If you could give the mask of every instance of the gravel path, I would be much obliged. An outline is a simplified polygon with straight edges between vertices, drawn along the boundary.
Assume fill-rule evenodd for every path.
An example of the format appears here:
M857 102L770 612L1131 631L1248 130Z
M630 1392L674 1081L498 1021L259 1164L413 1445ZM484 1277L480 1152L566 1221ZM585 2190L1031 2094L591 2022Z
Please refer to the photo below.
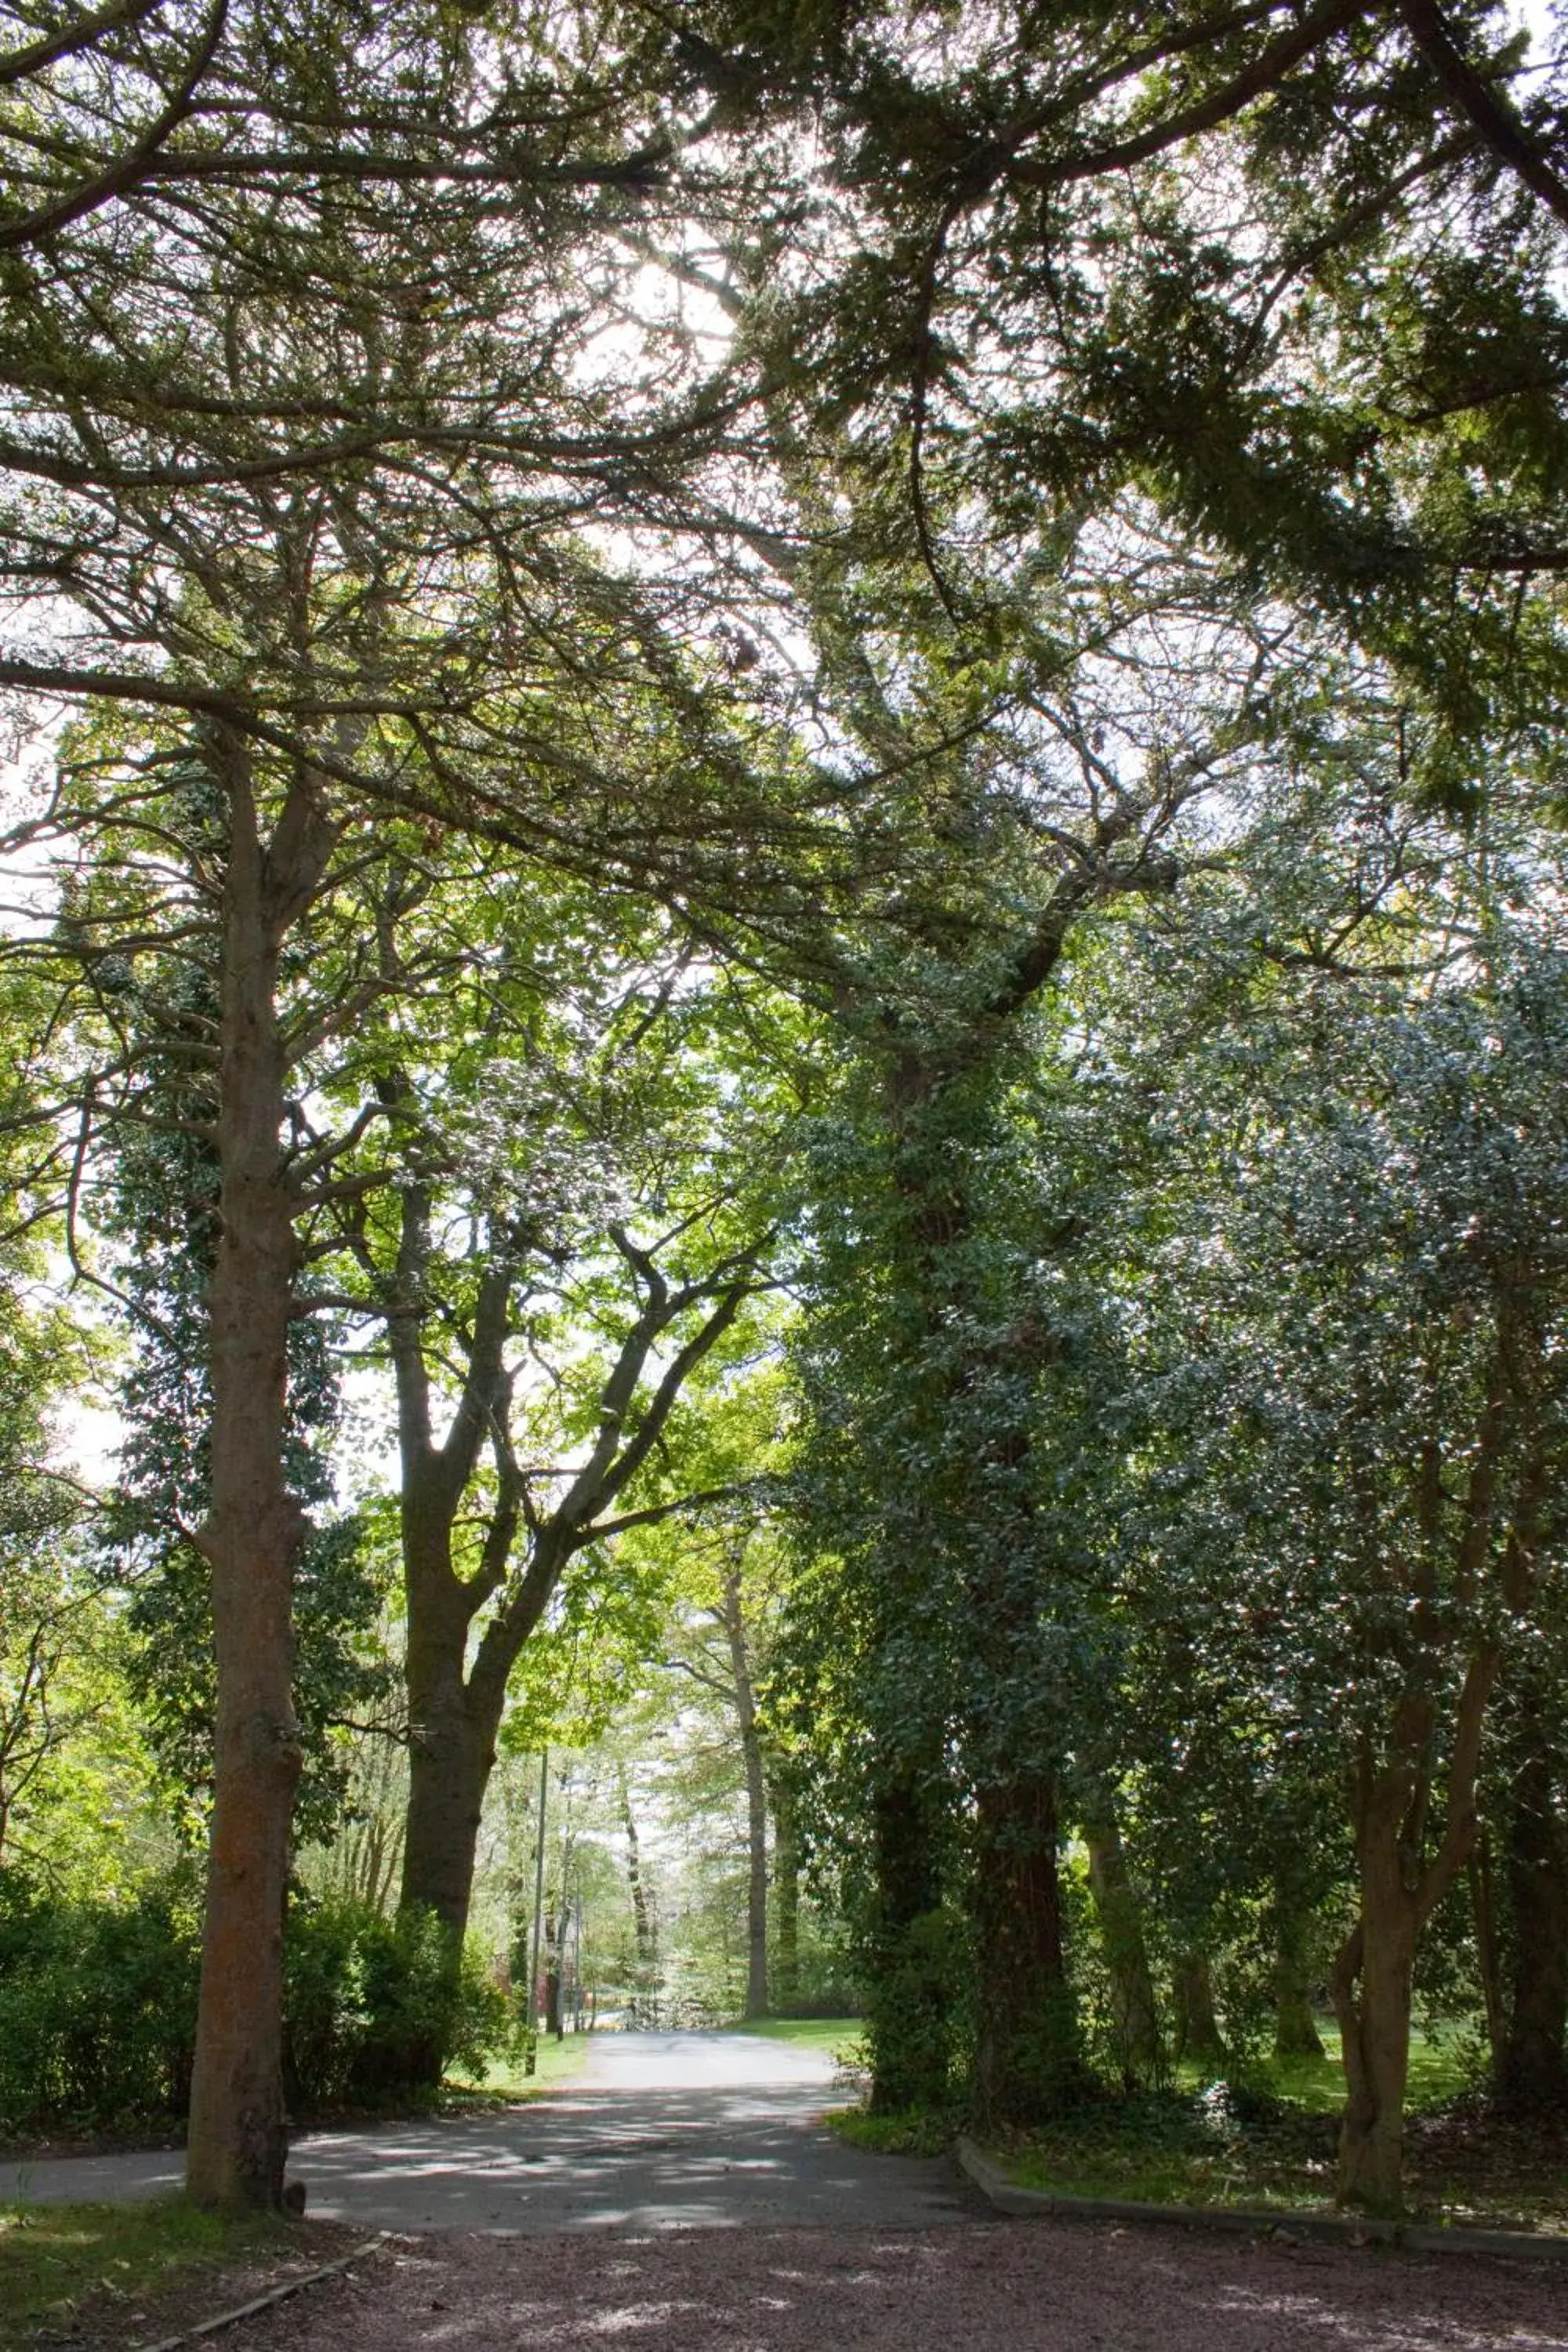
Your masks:
M1562 2270L1449 2256L1427 2261L1379 2250L1199 2238L1192 2233L1062 2221L977 2221L930 2231L758 2230L515 2239L457 2235L401 2242L354 2272L238 2330L234 2352L600 2352L620 2341L640 2352L1568 2352L1568 2296Z

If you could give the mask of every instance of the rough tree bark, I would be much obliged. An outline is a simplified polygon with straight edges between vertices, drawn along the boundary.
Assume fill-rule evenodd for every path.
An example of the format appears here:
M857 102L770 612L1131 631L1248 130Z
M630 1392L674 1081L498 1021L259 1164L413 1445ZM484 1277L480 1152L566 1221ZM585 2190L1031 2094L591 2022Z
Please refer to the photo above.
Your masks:
M210 1508L198 1539L211 1568L216 1676L214 1795L186 2171L187 2193L210 2207L268 2207L281 2202L286 2141L281 2072L283 1925L292 1805L302 1758L292 1700L292 1581L305 1522L286 1484L283 1448L288 1334L297 1264L296 1197L282 1145L287 1064L276 999L281 943L321 885L335 835L310 780L296 781L269 841L264 845L248 753L241 739L215 726L206 753L227 804L229 838L223 887L219 1112L220 1234L209 1295L212 1397Z
M975 2119L980 2127L1036 2123L1054 2114L1080 2076L1072 1998L1065 1969L1058 1854L1058 1823L1056 1783L1047 1773L1021 1773L1005 1784L979 1790L975 1807L974 1890L977 2020L973 2101Z
M510 1604L490 1620L465 1675L470 1627L480 1605L474 1596L474 1580L460 1579L449 1563L453 1508L439 1548L405 1555L408 1604L407 1668L410 1722L409 1787L400 1906L433 1909L449 1933L455 1963L467 1926L484 1801L493 1766L509 1678L524 1644L542 1616L572 1547L538 1541ZM493 1519L489 1534L500 1550L503 1538Z
M987 1710L976 1712L969 1725L975 1782L972 1913L976 1976L973 2107L982 2127L1028 2126L1046 2120L1075 2096L1083 2081L1076 2000L1066 1969L1059 1872L1059 1784L1054 1769L1018 1759L1015 1740L1048 1755L1057 1730L1048 1709L1031 1705L1024 1720L999 1727ZM1001 1559L992 1546L974 1546L965 1582L987 1690L1004 1693L1026 1671L1036 1641L1035 1507L1026 1482L1031 1440L1026 1427L1001 1429L984 1449L984 1472L1002 1470L1017 1482L1011 1507L1015 1520Z
M483 1800L494 1760L506 1679L467 1675L469 1629L481 1604L506 1579L521 1516L520 1485L498 1434L504 1429L510 1391L503 1356L509 1333L512 1273L504 1256L487 1269L479 1286L462 1390L445 1440L435 1442L431 1384L425 1349L429 1298L431 1198L427 1188L416 1183L402 1192L397 1260L387 1326L398 1412L401 1540L407 1622L405 1664L409 1724L409 1776L400 1902L432 1908L449 1931L455 1958L466 1928ZM487 1448L497 1451L497 1489L478 1567L470 1578L458 1574L453 1538L466 1493ZM518 1646L542 1613L551 1588L536 1576ZM405 1091L400 1078L388 1076L379 1089L390 1109ZM421 2071L439 2065L432 2050Z

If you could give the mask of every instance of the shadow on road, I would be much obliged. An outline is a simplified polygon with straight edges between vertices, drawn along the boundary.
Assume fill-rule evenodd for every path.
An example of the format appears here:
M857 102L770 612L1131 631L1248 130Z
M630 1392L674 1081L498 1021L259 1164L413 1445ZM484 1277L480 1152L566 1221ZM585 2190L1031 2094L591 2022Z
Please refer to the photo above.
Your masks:
M650 2229L791 2223L912 2227L959 2218L973 2209L946 2160L913 2161L848 2148L816 2120L825 2100L820 2085L765 2089L583 2090L494 2117L443 2119L373 2133L321 2135L300 2142L291 2167L308 2184L310 2211L326 2218L363 2219L397 2229L516 2230L531 2234L598 2227Z

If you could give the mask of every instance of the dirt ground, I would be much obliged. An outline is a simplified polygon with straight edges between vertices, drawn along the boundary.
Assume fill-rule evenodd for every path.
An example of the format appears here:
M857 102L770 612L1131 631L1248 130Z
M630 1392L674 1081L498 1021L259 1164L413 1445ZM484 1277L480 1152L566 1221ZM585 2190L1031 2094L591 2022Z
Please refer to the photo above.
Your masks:
M290 2224L280 2242L259 2244L244 2256L188 2262L166 2283L127 2294L105 2278L73 2299L51 2307L40 2321L13 2333L0 2315L0 2352L134 2352L134 2347L165 2340L265 2294L286 2282L307 2276L363 2247L371 2236L364 2229L328 2223ZM228 2352L250 2352L242 2327L213 2339Z
M1191 2231L1034 2220L982 2221L926 2231L732 2230L518 2238L454 2234L394 2241L363 2263L216 2340L237 2352L599 2352L616 2340L647 2352L1568 2352L1568 2265L1475 2257L1416 2257L1380 2249L1203 2237Z

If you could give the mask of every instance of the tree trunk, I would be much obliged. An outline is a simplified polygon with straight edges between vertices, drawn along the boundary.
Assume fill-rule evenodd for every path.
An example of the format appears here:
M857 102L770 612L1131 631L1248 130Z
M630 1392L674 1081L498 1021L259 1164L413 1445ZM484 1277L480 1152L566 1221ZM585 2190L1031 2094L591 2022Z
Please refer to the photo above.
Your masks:
M1415 1940L1414 1909L1404 1888L1384 1864L1363 1871L1362 1916L1336 1962L1332 1981L1347 2083L1347 2103L1342 2125L1337 2193L1340 2201L1379 2214L1397 2214L1403 2206L1403 2121L1408 2066L1412 1975Z
M1498 2087L1506 2105L1516 2112L1562 2115L1568 2107L1568 2064L1563 2043L1568 2023L1568 1825L1556 1807L1552 1771L1544 1758L1533 1757L1520 1776L1510 1830L1510 1882L1514 1918L1514 1956L1505 2053Z
M1322 2057L1325 2053L1311 2004L1312 1974L1308 1942L1309 1919L1303 1907L1281 1886L1275 1891L1275 2023L1274 2053L1277 2057Z
M426 1595L426 1610L408 1617L407 1667L410 1716L409 1777L399 1909L428 1908L439 1918L447 1935L448 1990L456 2003L485 1795L495 1760L504 1689L477 1673L463 1684L463 1633L454 1623L457 1612ZM410 2046L398 2062L405 2080L428 2086L438 2084L450 2052L444 2031Z
M493 1418L502 1404L510 1286L505 1272L489 1268L481 1284L463 1391L445 1443L434 1444L429 1381L421 1324L430 1252L428 1198L413 1184L403 1192L397 1277L400 1298L387 1323L398 1398L401 1538L407 1626L405 1665L409 1725L409 1780L400 1907L428 1906L451 1936L455 1961L467 1925L478 1836L504 1698L506 1678L466 1674L470 1631L486 1592L456 1574L452 1551L453 1528ZM503 1490L486 1530L486 1560L498 1549L503 1570L516 1519L515 1501Z
M1131 1879L1113 1811L1108 1801L1096 1807L1096 1818L1083 1822L1083 1833L1089 1855L1090 1885L1100 1923L1122 2075L1128 2086L1157 2077L1164 2063L1155 1991L1145 1943L1138 1895Z
M974 1785L973 1865L969 1889L976 1983L973 2115L983 2127L1030 2125L1052 2116L1079 2094L1083 2078L1075 2000L1065 1969L1058 1863L1059 1799L1055 1774L1017 1759L1020 1737L1034 1754L1049 1753L1057 1732L1054 1706L1031 1707L1028 1729L1004 1716L1002 1731L974 1687L963 1731ZM1021 1580L1016 1564L1034 1560L1038 1536L1028 1474L1029 1429L1023 1420L1002 1423L989 1439L973 1511L991 1515L990 1542L971 1548L967 1580L969 1611L979 1633L977 1664L989 1693L1006 1694L1027 1675L1037 1639L1036 1570ZM1000 1541L1001 1496L1012 1487L1005 1550ZM1009 1564L998 1572L998 1552Z
M1403 2115L1407 2076L1414 1959L1420 1924L1442 1890L1431 1872L1423 1885L1414 1858L1412 1824L1425 1810L1425 1780L1418 1768L1397 1760L1375 1769L1363 1756L1357 1830L1360 1916L1335 1960L1331 1980L1346 2079L1347 2100L1342 2124L1337 2193L1339 2201L1381 2214L1397 2214L1403 2204ZM1410 1701L1402 1710L1402 1729L1393 1743L1396 1757L1420 1754L1430 1738L1434 1710L1425 1701Z
M983 2127L1033 2124L1057 2113L1081 2080L1073 2010L1064 1966L1058 1856L1058 1801L1055 1782L1045 1774L1020 1772L1013 1781L981 1790L976 1802L974 1913L977 2021L974 2086L975 2121Z
M800 1853L794 1792L784 1776L774 1773L770 1791L773 1827L773 1897L775 1927L774 1996L778 2010L787 2016L799 1998L799 1938Z
M229 852L224 888L218 1137L220 1230L209 1295L212 1397L210 1509L199 1539L211 1569L216 1681L213 1810L186 2171L187 2193L203 2205L231 2208L277 2207L281 2201L286 2146L282 2083L282 1942L292 1805L302 1759L292 1700L292 1582L305 1523L286 1483L283 1449L288 1334L297 1260L292 1199L281 1145L287 1065L275 1002L279 947L292 902L262 847L244 746L219 737L214 750L229 803Z
M954 1990L950 1925L942 1906L942 1886L929 1807L913 1775L887 1776L871 1797L876 1885L872 1925L867 2025L872 2068L871 2111L879 2115L940 2108L949 2097L953 2044Z
M617 1766L618 1792L623 1826L627 1843L627 1878L633 1911L637 1957L639 1970L650 1970L657 1965L657 1933L651 1906L644 1882L638 1835L631 1801L628 1779L624 1766Z
M1191 1943L1179 1950L1173 1967L1173 1987L1177 2022L1177 2043L1180 2055L1203 2068L1216 2068L1225 2065L1226 2053L1215 2011L1212 1971L1206 1950Z
M767 1812L763 1765L745 1631L740 1573L735 1570L727 1576L724 1591L723 1617L735 1686L739 1728L746 1783L748 1835L747 1968L744 2015L748 2020L766 2017L769 2006L767 1932Z
M442 1444L435 1444L426 1335L432 1247L430 1193L413 1181L403 1186L395 1280L371 1267L390 1296L385 1313L398 1400L402 1549L408 1630L407 1667L411 1732L410 1780L401 1904L431 1907L451 1933L454 1979L468 1911L479 1830L510 1677L569 1559L601 1532L594 1524L656 1445L684 1381L729 1329L751 1289L751 1273L733 1270L715 1287L670 1286L641 1255L647 1296L600 1389L598 1431L584 1462L544 1525L531 1518L521 1563L513 1559L528 1482L512 1452L510 1429L512 1376L505 1361L513 1310L514 1261L500 1244L479 1278L457 1407ZM494 1497L482 1507L483 1536L476 1566L461 1577L454 1567L453 1535L487 1447L495 1471ZM665 1367L651 1400L633 1412L646 1367L672 1321L701 1298L707 1317ZM391 1068L376 1079L383 1102L393 1111L408 1090L404 1075ZM483 1627L468 1664L473 1632Z
M1502 1949L1497 1912L1496 1878L1490 1839L1484 1832L1479 1836L1468 1866L1473 1929L1488 2041L1491 2054L1494 2086L1500 2086L1508 2061L1508 2011L1504 1990Z
M410 1615L407 1651L408 1699L410 1718L409 1783L399 1907L426 1906L437 1914L458 1947L466 1931L484 1798L495 1759L499 1718L463 1681L466 1626L443 1622L446 1612L429 1609Z
M565 1925L564 1917L552 1911L547 1914L545 1921L545 2030L558 2040L564 2038L562 2013L563 1952Z
M466 1581L454 1571L453 1527L485 1442L508 1393L503 1358L510 1289L506 1268L488 1267L480 1283L464 1387L444 1444L436 1445L420 1320L430 1252L428 1199L419 1185L409 1185L401 1202L397 1302L387 1321L397 1392L401 1465L400 1517L407 1633L405 1667L409 1729L408 1778L399 1909L429 1909L447 1930L448 1990L456 2002L483 1808L514 1650L505 1651L506 1627L491 1621L471 1670L465 1674L472 1624L488 1591L501 1580L516 1525L517 1499L504 1478L486 1527L480 1580ZM411 2082L438 2084L448 2054L445 2032L437 2029L399 2055L399 2069ZM386 1077L383 1093L395 1100L399 1085Z
M1432 1686L1436 1648L1429 1649L1393 1710L1381 1756L1370 1733L1363 1733L1353 1773L1352 1812L1359 1883L1359 1918L1335 1960L1331 1980L1347 2081L1337 2191L1341 2202L1391 2215L1403 2206L1403 2114L1408 2067L1413 1968L1419 1935L1473 1851L1477 1827L1477 1783L1487 1709L1502 1656L1498 1640L1481 1640L1468 1658L1450 1727L1444 1727ZM1496 1473L1507 1429L1509 1393L1502 1370L1513 1349L1510 1327L1502 1320L1497 1335L1498 1360L1468 1474L1461 1533L1454 1562L1455 1591L1463 1601L1473 1598L1493 1535ZM1439 1639L1433 1606L1441 1514L1440 1460L1435 1446L1423 1456L1415 1517L1421 1542L1409 1575L1414 1637L1419 1646ZM1527 1464L1499 1569L1502 1597L1511 1610L1521 1606L1529 1577L1545 1462L1537 1454ZM1436 1758L1447 1747L1446 1801L1440 1833L1431 1819ZM1375 1507L1365 1512L1377 1565Z

